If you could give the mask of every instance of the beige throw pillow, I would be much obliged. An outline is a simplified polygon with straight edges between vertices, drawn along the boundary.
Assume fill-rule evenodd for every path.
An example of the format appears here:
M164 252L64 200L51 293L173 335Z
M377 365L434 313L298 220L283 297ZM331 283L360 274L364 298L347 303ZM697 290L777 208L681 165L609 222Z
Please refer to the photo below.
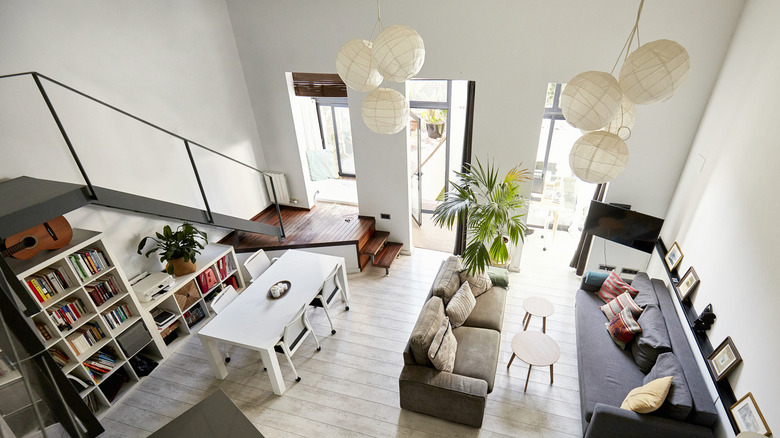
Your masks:
M451 256L444 261L434 281L432 288L433 295L440 297L446 305L456 292L460 286L460 280L458 274L461 268L461 261L460 257L455 256Z
M411 334L410 339L410 345L415 360L419 365L428 366L433 365L428 358L428 351L435 335L441 325L442 320L446 318L444 311L444 306L441 298L433 296L425 303Z
M446 316L434 337L428 352L428 356L436 369L442 371L449 372L453 372L457 346L457 341L452 332L452 328L449 320Z
M485 292L492 287L492 282L489 277L487 273L483 272L482 274L470 275L464 270L459 273L460 283L468 282L474 297L477 297Z
M650 413L660 408L663 404L669 392L672 382L672 375L654 380L640 387L631 390L621 405L621 409L625 409L639 413Z
M446 306L445 311L453 328L457 328L463 324L469 316L476 304L476 299L471 290L469 283L467 281L461 285L459 289Z

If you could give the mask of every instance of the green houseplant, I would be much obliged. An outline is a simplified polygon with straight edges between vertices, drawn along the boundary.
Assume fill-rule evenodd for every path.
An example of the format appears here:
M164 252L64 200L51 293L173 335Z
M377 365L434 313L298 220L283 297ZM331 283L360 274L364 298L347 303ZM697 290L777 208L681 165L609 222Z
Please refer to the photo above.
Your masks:
M197 230L192 224L184 223L174 231L167 225L163 228L162 233L157 232L155 237L145 237L140 241L136 253L141 254L149 239L153 242L153 246L145 252L146 257L155 252L159 254L161 262L166 263L166 272L178 276L185 275L196 271L196 254L200 254L200 250L204 249L204 245L197 240L201 239L205 244L207 240L207 233Z
M475 165L467 163L464 172L456 172L457 182L450 182L453 188L445 194L445 200L436 207L433 214L433 222L440 227L452 228L458 219L465 220L467 235L467 244L462 254L464 266L471 274L484 272L489 265L507 265L510 258L508 244L517 245L518 241L523 240L526 232L526 225L522 220L525 201L521 195L522 183L530 180L529 171L516 166L509 171L501 181L498 176L498 169L491 161L485 168L478 159Z
M426 123L426 128L429 138L441 138L444 128L447 116L447 110L439 109L429 109L421 112L421 117Z

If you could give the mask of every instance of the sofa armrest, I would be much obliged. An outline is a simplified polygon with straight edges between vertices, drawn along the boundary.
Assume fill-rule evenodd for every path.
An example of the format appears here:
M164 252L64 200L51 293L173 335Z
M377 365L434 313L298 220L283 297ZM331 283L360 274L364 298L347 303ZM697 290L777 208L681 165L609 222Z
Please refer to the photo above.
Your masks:
M671 438L675 437L698 438L713 438L713 430L686 422L673 420L648 414L640 414L613 406L597 403L584 436L586 438L622 438L626 437L639 438L654 438L658 437Z
M456 374L439 371L433 368L416 365L404 365L399 380L400 406L404 409L476 427L481 427L486 403L488 386L486 381Z

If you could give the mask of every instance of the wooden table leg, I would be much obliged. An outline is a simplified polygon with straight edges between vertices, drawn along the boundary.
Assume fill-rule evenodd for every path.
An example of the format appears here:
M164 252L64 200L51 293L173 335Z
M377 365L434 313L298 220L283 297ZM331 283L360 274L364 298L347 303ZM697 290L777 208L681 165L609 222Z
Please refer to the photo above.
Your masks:
M525 392L527 391L527 387L529 382L531 370L532 366L530 365L529 364L529 368L528 372L525 386L524 391Z
M546 333L546 317L543 317L543 333Z
M523 331L527 330L528 326L529 326L532 315L530 313L526 313L526 317L524 321Z
M554 381L553 364L551 364L550 367L550 373L551 385L552 385Z
M507 369L509 369L509 366L510 368L512 362L515 357L515 354L513 353L511 358L510 359L509 363L508 361Z

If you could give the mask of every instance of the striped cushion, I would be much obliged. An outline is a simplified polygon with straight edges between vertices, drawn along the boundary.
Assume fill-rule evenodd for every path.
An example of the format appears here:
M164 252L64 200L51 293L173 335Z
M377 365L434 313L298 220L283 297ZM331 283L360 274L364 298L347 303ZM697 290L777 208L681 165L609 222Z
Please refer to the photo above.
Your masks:
M601 307L602 312L605 314L608 320L612 319L624 309L629 308L636 319L642 312L644 310L636 304L628 292L625 292Z
M627 343L631 341L637 333L641 332L641 328L634 318L630 309L627 308L622 310L619 314L614 317L607 323L605 325L613 340L621 349L625 349Z
M602 285L600 289L597 293L600 298L606 303L608 303L623 293L626 292L630 293L631 297L635 298L639 291L633 288L622 280L614 271L611 271L609 275Z
M469 283L471 290L475 298L479 296L488 290L493 286L489 276L484 272L481 274L471 275L470 276L466 270L462 270L459 274L460 284L467 282Z
M452 331L452 327L447 317L445 317L431 344L428 353L429 358L437 370L448 372L453 372L457 347L457 341Z
M471 290L468 282L464 282L459 289L446 306L445 312L449 318L452 328L456 328L462 325L469 316L476 305L476 299Z

